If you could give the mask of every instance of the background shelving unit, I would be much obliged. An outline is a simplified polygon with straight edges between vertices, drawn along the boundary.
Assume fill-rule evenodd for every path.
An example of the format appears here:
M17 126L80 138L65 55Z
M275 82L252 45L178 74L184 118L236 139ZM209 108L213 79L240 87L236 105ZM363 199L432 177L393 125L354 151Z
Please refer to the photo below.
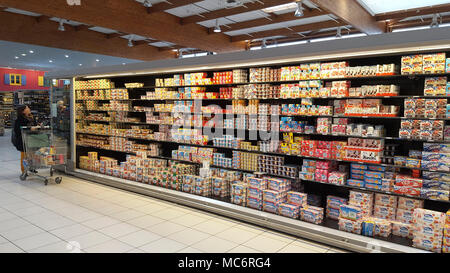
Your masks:
M20 90L15 93L17 104L24 104L29 106L34 117L40 121L44 121L49 119L50 113L50 95L48 90Z
M4 92L0 91L0 116L2 116L4 121L4 126L7 128L13 127L12 126L14 118L14 93L12 92Z
M449 99L450 97L444 96L428 97L424 95L424 81L426 77L450 76L450 73L437 74L398 75L365 77L329 78L321 80L325 82L348 80L354 86L386 84L394 84L400 86L399 96L345 97L311 97L316 104L325 106L332 105L333 100L354 99L381 99L383 104L395 105L400 107L399 117L346 116L330 115L331 118L347 118L362 123L382 125L389 129L388 136L365 137L344 135L326 135L314 133L309 134L292 132L296 135L306 137L313 140L344 140L350 137L381 139L387 144L400 144L399 154L406 155L411 150L422 150L423 142L450 143L450 140L437 140L433 141L410 139L403 139L398 136L400 121L404 119L443 120L446 125L450 119L446 118L403 118L404 100L408 98L418 98ZM156 158L171 160L198 165L199 163L171 158L172 152L180 146L196 146L216 149L230 158L232 151L240 151L259 154L274 155L284 157L286 166L292 164L299 166L302 159L332 160L347 165L358 161L303 156L274 152L254 151L229 147L215 146L210 142L205 145L178 142L169 140L160 140L141 138L134 136L115 136L132 140L143 144L151 142L163 144L162 154ZM424 200L425 208L446 212L450 207L450 201L433 200L417 196L409 196L346 185L340 185L289 177L285 177L292 179L293 183L302 185L306 193L322 195L322 207L326 208L326 196L331 195L347 197L349 191L355 189L378 193L384 193ZM116 88L125 88L125 83L134 82L144 82L144 88L128 88L129 99L118 99L117 101L129 103L132 110L134 106L153 107L154 104L177 101L192 101L196 99L178 99L174 98L140 99L148 91L154 91L156 79L184 73L170 73L147 76L125 76L111 78ZM111 111L98 109L90 110L85 107L87 101L95 101L102 105L110 101L106 99L80 99L76 98L75 102L83 106L83 110L75 110L81 117L91 112L124 112L129 117L137 118L140 122L77 119L77 122L109 124L117 124L123 128L128 128L132 126L143 126L154 131L158 131L158 124L146 122L146 111ZM115 158L120 161L124 161L127 154L134 153L113 150L76 143L77 167L79 163L79 156L86 155L88 151L97 151L102 155ZM393 56L381 56L364 58L358 57L348 60L350 66L356 66L393 63L400 65L401 54ZM207 87L207 92L218 91L220 87L226 87L239 86L247 84L271 84L276 85L294 83L299 81L271 81L264 82L225 84L171 86L166 88L174 90L185 87ZM229 105L235 100L251 100L249 99L232 99L212 98L210 99L202 99L202 107L212 103L223 107ZM301 98L254 98L262 102L272 104L293 103L298 102ZM389 238L376 237L379 239L410 246L411 240L391 235ZM413 169L423 171L423 168L410 168L391 164L375 163L363 163L395 168L403 172L407 172ZM314 122L319 116L281 115ZM337 221L326 219L322 225L337 229ZM112 135L80 131L75 135L94 135L108 137ZM217 166L212 167L248 172L252 171ZM224 69L222 70L208 71L208 77L212 77L212 72L228 71ZM292 65L299 65L294 63L275 66L270 66L274 68ZM281 137L284 132L277 130L273 131ZM253 130L244 129L246 137ZM268 176L283 177L279 175L267 174ZM153 111L153 114L160 114L165 112L157 112ZM228 129L219 127L215 130ZM204 127L193 127L200 129ZM449 171L438 171L445 173Z

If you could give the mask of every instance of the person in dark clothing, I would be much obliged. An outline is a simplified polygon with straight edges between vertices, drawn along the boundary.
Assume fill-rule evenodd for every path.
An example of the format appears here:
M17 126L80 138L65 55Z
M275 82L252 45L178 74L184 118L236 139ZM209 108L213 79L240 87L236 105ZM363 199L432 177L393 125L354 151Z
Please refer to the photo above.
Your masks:
M12 134L12 142L16 148L17 150L21 152L21 170L23 174L25 167L24 169L23 161L25 157L25 154L23 144L21 129L21 127L26 126L35 126L34 118L29 107L25 105L22 105L17 108L17 118L14 124L14 126ZM36 127L32 127L31 130L36 130Z

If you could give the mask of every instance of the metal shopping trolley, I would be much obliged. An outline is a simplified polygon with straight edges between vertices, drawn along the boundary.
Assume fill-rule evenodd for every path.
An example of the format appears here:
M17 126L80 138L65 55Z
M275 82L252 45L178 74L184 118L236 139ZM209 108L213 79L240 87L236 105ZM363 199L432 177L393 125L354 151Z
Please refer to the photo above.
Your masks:
M48 185L49 179L53 177L54 167L58 165L65 165L66 159L66 146L60 144L54 139L52 131L50 127L46 126L47 127L35 127L34 131L31 127L23 127L21 128L25 157L23 164L25 168L24 173L21 174L20 178L23 182L29 176L36 176L44 179L45 185ZM40 175L38 172L39 169L49 169L49 176ZM57 177L53 180L58 184L61 183L63 177Z

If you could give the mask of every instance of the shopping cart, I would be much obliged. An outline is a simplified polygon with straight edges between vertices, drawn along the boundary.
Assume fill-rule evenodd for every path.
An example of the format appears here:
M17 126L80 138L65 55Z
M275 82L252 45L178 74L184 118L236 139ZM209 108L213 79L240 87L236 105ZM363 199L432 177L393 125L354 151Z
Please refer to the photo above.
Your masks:
M22 136L25 155L24 164L25 169L19 178L23 181L29 176L36 176L44 179L45 185L48 185L49 179L53 177L54 167L58 165L65 165L66 146L54 142L52 131L47 125L46 127L35 127L35 130L30 127L21 127ZM38 172L39 169L49 169L49 176L40 175ZM63 177L56 177L54 180L57 184L61 183Z

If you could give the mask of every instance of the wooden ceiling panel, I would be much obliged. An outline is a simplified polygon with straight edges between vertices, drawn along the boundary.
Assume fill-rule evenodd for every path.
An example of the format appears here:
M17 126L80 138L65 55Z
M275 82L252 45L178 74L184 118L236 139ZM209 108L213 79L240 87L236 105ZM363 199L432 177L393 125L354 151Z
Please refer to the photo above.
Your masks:
M43 0L29 0L25 1L7 0L0 0L0 5L13 8L34 12L52 17L56 17L81 22L85 24L116 30L123 33L133 34L169 42L191 48L198 48L206 51L221 52L226 52L237 51L245 49L245 43L235 42L231 42L230 37L224 34L214 35L208 35L208 29L202 26L196 24L185 26L179 24L180 18L164 12L159 12L148 14L145 7L141 4L135 1L113 0L94 0L84 1L82 5L76 6L67 5L66 0L55 0L51 1Z
M169 58L173 58L174 54L170 52L161 52L155 47L150 46L128 47L126 39L116 39L108 40L105 34L90 30L82 31L76 31L74 27L65 25L66 31L58 31L58 23L51 20L42 20L37 23L36 18L24 15L9 13L11 12L0 11L0 36L2 40L50 47L105 55L146 61Z

